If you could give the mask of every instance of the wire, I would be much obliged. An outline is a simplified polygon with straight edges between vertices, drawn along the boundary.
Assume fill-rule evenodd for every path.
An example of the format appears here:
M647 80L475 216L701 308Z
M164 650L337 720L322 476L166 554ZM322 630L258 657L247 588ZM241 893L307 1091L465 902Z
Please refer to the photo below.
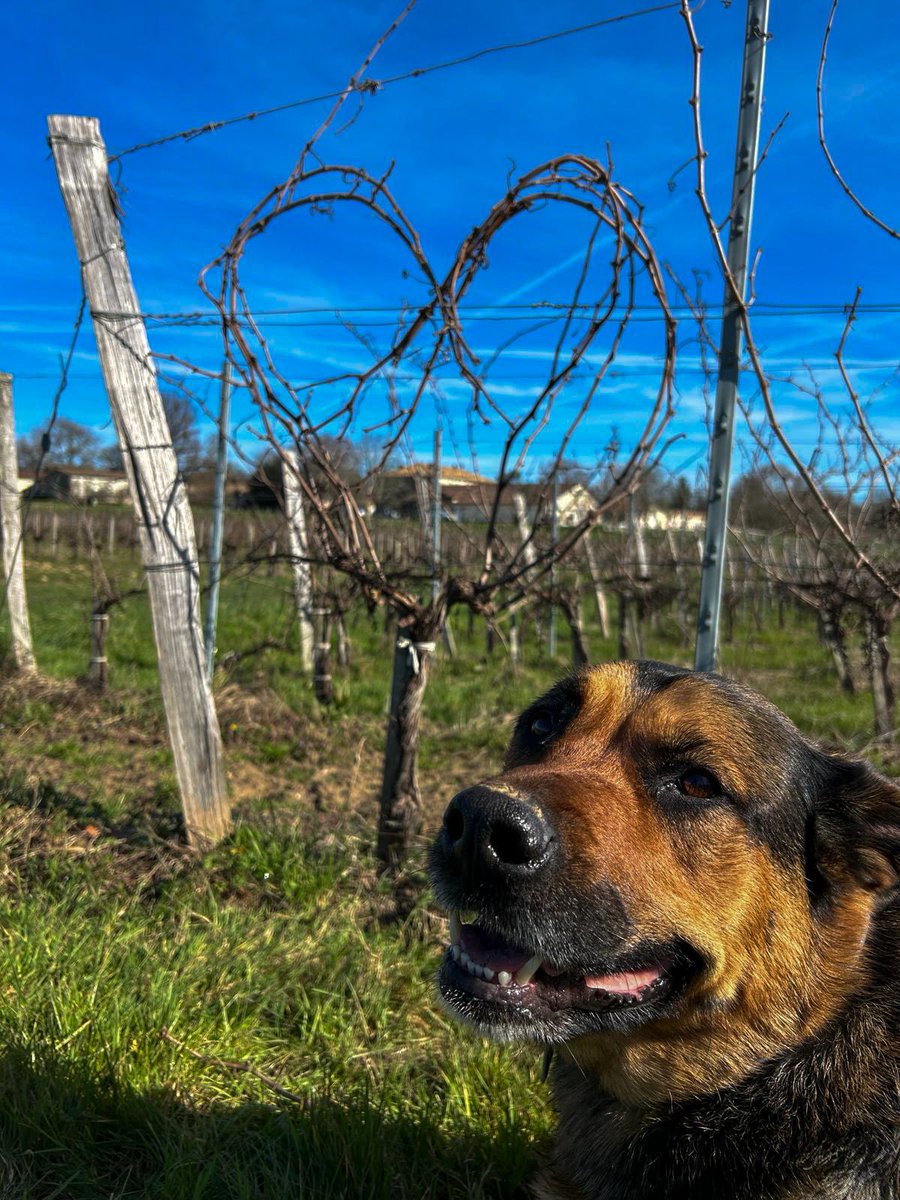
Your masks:
M651 14L680 8L680 2L670 2L623 13L574 27L556 31L529 39L486 47L467 55L407 71L397 75L378 80L370 79L359 81L353 89L362 95L374 93L389 85L470 63L486 56L517 49L527 48ZM142 150L181 140L188 141L200 136L240 123L253 120L343 96L345 89L309 97L254 111L235 117L209 122L134 145L109 156L110 163Z
M254 316L309 314L329 314L398 312L398 305L366 305L298 306L254 310ZM851 306L846 302L785 301L781 302L756 300L750 307L753 314L769 309L790 314L796 312L802 315L828 313L846 314ZM594 306L589 302L575 303L543 299L530 302L504 303L460 304L457 309L463 312L524 310L530 313L536 309L583 310L592 311ZM218 316L209 310L178 310L158 312L93 309L91 315L112 319L126 319L132 317L148 319L172 319L212 317L219 321ZM873 313L900 312L900 300L892 301L861 303L856 306L856 311ZM671 305L671 311L680 315L692 315L692 310L688 305ZM657 311L659 305L637 303L631 306L634 311ZM722 305L711 305L704 309L706 317L722 315ZM0 304L0 312L22 312L22 306Z
M255 324L269 328L321 328L353 326L359 328L398 328L398 306L372 306L322 307L296 307L254 310L253 317ZM538 301L527 305L492 304L461 306L459 310L473 322L512 322L530 319L535 311L542 310L551 314L547 320L560 320L572 313L574 320L591 320L595 307L587 302L575 305L552 301ZM139 320L152 321L157 328L221 328L221 318L212 311L191 310L167 312L92 310L91 316L102 321ZM755 303L752 309L754 319L787 319L814 316L845 315L848 307L840 304L790 303ZM636 323L657 323L666 319L656 305L632 305L633 316L629 319ZM857 306L857 312L872 315L900 315L900 301ZM53 327L19 324L15 332L22 335L52 335L61 331ZM394 320L359 320L357 314L377 314L394 313ZM683 306L672 306L671 313L677 317L692 318L692 310ZM706 310L705 317L709 320L718 319L722 313L721 305ZM321 320L277 320L281 317L326 317ZM237 323L246 326L245 318L237 317Z

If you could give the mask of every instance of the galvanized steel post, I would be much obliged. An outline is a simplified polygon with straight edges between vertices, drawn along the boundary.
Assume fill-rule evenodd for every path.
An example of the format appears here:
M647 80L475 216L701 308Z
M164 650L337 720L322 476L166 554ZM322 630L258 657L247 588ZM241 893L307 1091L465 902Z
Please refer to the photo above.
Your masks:
M738 126L736 158L727 254L728 267L734 283L726 281L715 406L710 453L707 517L702 566L695 660L695 669L705 671L715 670L726 546L732 454L742 335L741 320L749 258L750 235L759 138L766 45L769 37L768 28L769 0L748 0Z
M230 431L230 407L231 387L230 362L225 359L221 381L219 415L217 426L217 448L214 487L207 602L204 635L207 675L211 683L214 676L217 623L224 527L224 515L227 466L228 439Z

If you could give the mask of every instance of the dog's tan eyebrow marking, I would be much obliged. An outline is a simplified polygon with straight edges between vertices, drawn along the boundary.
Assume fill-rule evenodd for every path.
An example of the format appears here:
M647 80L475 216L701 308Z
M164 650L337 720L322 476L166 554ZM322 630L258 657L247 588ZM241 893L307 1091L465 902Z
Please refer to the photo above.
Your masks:
M635 685L635 669L631 663L616 663L595 668L584 677L581 707L565 731L566 738L588 738L597 743L610 742L626 717L632 705L632 697Z

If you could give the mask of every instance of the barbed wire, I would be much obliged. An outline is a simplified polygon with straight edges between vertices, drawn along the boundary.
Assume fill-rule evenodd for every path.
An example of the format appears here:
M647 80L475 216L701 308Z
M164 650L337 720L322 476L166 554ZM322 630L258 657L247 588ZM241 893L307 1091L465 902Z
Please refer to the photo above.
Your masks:
M531 47L594 30L599 28L680 7L678 2L669 2L614 15L606 18L527 39L494 45L448 60L412 69L402 73L380 79L365 79L358 82L352 89L361 96L370 95L394 84L467 64L490 55ZM177 141L191 141L198 137L224 128L317 103L342 97L346 88L249 112L235 117L207 122L134 145L109 156L108 161L114 163L133 153Z
M622 364L609 369L606 378L617 379L657 375L660 359L654 357L649 365ZM855 359L846 364L852 370L900 372L900 359ZM542 379L543 375L536 371L525 373L517 372L494 375L494 383L523 382ZM709 375L709 368L700 363L689 363L682 358L677 369L678 375L692 374ZM40 380L58 378L57 374L52 372L36 372L28 373L16 372L16 380ZM817 363L813 366L814 374L839 373L839 366L827 362ZM96 373L69 374L69 380L87 381L96 379ZM200 373L210 380L218 380L220 376L202 372L189 372L185 370L182 380L190 374ZM417 377L409 375L395 374L397 382L408 382ZM446 382L439 373L443 366L439 365L435 369L437 381ZM240 389L245 386L241 381L232 380L233 389ZM740 365L741 372L748 372L752 369L746 362ZM777 382L790 383L790 379L784 376L777 376ZM809 364L798 362L798 368ZM173 379L172 388L179 386ZM584 376L573 375L574 380Z
M352 326L359 328L395 328L398 320L360 319L360 315L398 314L398 306L372 305L341 307L290 307L254 310L253 323L272 328L323 328ZM585 303L573 306L553 301L538 301L528 305L485 304L459 307L461 312L474 322L509 323L531 319L534 311L548 312L547 322L569 319L590 322L595 305ZM91 310L91 316L97 320L118 321L132 319L153 322L157 328L221 328L221 318L216 314L204 310L136 311ZM756 319L797 319L812 316L844 316L848 306L835 303L808 304L772 301L753 308ZM900 315L900 300L861 306L860 311L868 315ZM15 333L25 335L50 335L60 332L56 327L19 322ZM635 305L632 320L642 323L658 323L661 318L649 305ZM694 315L685 307L673 306L673 316L690 319ZM721 306L712 306L704 315L710 319L722 316ZM245 317L235 316L234 323L247 326L248 322ZM288 317L317 319L280 320Z
M397 312L399 306L382 304L358 305L338 305L333 306L313 305L301 305L253 310L255 316L269 316L307 314L339 314ZM776 313L811 315L832 313L846 315L850 307L849 302L833 301L770 301L756 300L751 307L757 312L772 310ZM495 302L460 304L457 311L468 313L483 311L505 311L551 309L582 311L591 311L594 306L589 302L571 304L564 301L542 299L528 302L512 303ZM218 316L208 310L119 311L92 309L92 315L113 319L125 319L131 317L147 319L168 319ZM869 313L900 312L900 300L862 303L855 307L857 313ZM688 316L694 315L690 306L672 304L672 312ZM705 307L704 312L706 316L722 315L722 305L713 304ZM21 306L0 304L0 312L22 312ZM634 311L653 311L653 306L636 302L632 307Z

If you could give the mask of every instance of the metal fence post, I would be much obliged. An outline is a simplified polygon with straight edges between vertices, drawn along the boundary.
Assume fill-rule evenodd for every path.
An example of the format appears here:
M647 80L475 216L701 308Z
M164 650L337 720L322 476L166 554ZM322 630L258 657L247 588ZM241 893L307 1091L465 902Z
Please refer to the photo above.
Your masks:
M230 364L226 358L224 363L221 383L219 415L217 427L217 448L214 487L212 525L210 537L208 591L204 635L207 677L212 682L214 671L224 525L225 491L227 478L228 440L230 428L230 407L231 389Z
M741 319L748 267L755 178L758 150L766 45L768 38L769 0L748 0L738 124L736 157L726 262L735 288L726 280L716 395L710 453L709 486L698 617L695 668L704 672L716 669L733 445L741 345Z

